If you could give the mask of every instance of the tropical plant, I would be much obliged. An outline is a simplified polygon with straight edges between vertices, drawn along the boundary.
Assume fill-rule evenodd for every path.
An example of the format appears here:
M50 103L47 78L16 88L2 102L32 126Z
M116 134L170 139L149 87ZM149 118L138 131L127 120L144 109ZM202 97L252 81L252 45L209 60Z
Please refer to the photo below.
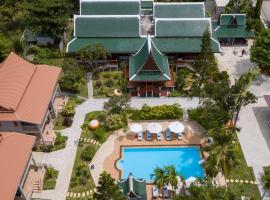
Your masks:
M177 177L178 175L176 170L174 166L172 165L164 167L165 171L167 175L167 182L172 186L173 190L177 187L178 181Z
M71 104L67 104L69 105L66 105L63 109L61 113L64 117L73 117L75 114L75 105Z
M270 29L266 29L256 36L253 44L251 48L251 61L257 63L262 70L263 71L268 73L269 75L270 71L270 56L269 58L270 50Z
M93 196L93 199L96 200L124 200L127 198L125 198L123 193L118 185L115 184L115 179L112 178L109 173L108 173L104 171L100 176L99 179L97 189Z
M90 145L86 146L83 150L82 155L81 153L81 157L84 161L88 161L90 162L94 156L96 151L96 148L94 146Z
M264 199L265 195L268 189L269 191L270 189L270 167L266 167L264 171L265 171L265 172L262 178L264 190L264 192L261 198L262 199Z
M123 127L127 124L127 120L125 118L126 115L124 114L120 115L122 114L109 114L111 115L107 115L105 122L106 125L109 130L115 130L119 129Z
M99 59L106 60L107 56L107 51L104 47L99 44L94 44L96 45L88 45L84 47L79 50L78 55L85 65L87 63L93 64L93 60L94 61Z
M130 97L129 99L128 95L123 95L119 96L112 96L109 100L109 101L104 103L104 108L105 112L109 113L110 114L124 114L130 107Z
M212 156L209 161L212 162L216 159L216 166L217 168L222 170L224 174L227 174L231 167L233 167L237 165L239 153L240 152L238 144L234 138L233 131L225 129L226 128L220 128L222 129L218 129L210 131L209 135L213 137L214 143L212 147L212 152L211 150L210 156ZM212 175L214 175L216 171L212 170ZM213 163L208 163L208 165L213 165ZM205 161L208 162L208 159Z

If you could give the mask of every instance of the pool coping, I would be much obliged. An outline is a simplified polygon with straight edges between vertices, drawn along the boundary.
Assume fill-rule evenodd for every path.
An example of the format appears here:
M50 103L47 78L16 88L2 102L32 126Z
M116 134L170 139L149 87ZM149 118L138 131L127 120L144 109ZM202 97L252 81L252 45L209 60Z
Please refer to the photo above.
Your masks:
M128 148L131 147L137 148L144 147L176 147L190 147L195 146L199 148L200 155L203 160L205 158L203 152L202 148L202 144L185 144L181 145L173 144L164 144L162 145L120 145L119 151L119 158L115 160L114 165L115 169L119 172L119 180L123 179L122 176L123 173L122 170L119 169L117 165L119 161L123 159L123 148L128 147ZM148 185L152 185L154 183L152 182L147 182L146 180L146 184Z

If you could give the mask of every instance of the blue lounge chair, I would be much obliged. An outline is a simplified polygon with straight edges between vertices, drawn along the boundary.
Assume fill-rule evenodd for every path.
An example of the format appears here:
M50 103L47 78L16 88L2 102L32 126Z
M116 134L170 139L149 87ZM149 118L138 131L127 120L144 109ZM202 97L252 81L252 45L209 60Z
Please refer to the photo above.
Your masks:
M138 132L138 141L142 141L143 137L143 133L142 132Z
M152 191L152 195L154 199L158 198L159 194L158 192L158 188L155 186L153 186Z
M169 129L166 129L165 133L166 135L166 140L169 141L171 140L171 133Z
M157 134L157 140L160 140L158 141L162 140L162 134L163 133L159 132Z
M147 141L153 140L152 139L152 134L148 131L146 132L147 136Z
M163 197L165 198L169 198L170 197L168 188L166 187L168 186L164 186L163 191Z

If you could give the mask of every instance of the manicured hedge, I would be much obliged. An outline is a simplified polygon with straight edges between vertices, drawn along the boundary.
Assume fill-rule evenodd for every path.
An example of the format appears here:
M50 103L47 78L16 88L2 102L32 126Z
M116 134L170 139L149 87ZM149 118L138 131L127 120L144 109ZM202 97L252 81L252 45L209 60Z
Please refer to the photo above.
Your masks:
M173 104L175 105L167 105L155 106L151 107L147 105L145 105L139 110L129 110L128 113L130 115L130 119L133 120L153 120L172 119L178 119L182 118L183 114L183 110L182 109L178 104Z

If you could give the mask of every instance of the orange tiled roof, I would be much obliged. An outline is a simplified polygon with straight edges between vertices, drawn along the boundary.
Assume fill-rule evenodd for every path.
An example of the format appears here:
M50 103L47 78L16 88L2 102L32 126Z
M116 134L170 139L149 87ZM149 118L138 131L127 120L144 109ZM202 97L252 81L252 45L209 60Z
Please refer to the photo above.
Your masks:
M35 137L27 135L15 133L10 133L0 132L2 134L2 138L0 135L0 163L1 161L0 168L0 199L7 200L14 199L18 187L20 183L25 169L28 163L32 150L33 146L35 142Z
M0 121L11 121L16 120L28 122L33 123L41 124L46 113L47 109L58 79L61 72L60 68L47 65L35 65L26 61L22 58L15 54L16 53L11 52L7 58L0 67L0 107L10 111L11 112L0 113Z

